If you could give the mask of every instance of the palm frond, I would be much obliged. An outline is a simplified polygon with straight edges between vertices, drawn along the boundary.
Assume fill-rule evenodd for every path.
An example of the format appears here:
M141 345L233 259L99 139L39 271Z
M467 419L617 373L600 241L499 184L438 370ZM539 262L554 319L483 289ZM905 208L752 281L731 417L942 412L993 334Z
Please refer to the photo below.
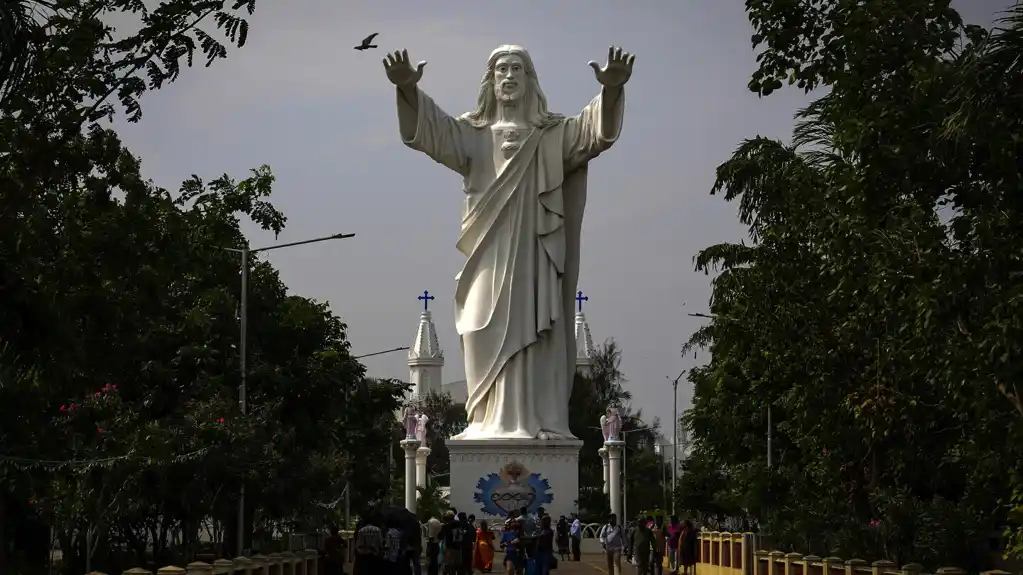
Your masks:
M1004 101L1008 95L1018 98L1019 86L1018 78L1023 74L1023 3L1017 2L997 20L995 28L974 46L962 60L956 89L952 93L952 99L957 106L944 123L943 136L950 137L960 133L981 117L995 112L1001 107L996 104Z
M828 97L826 96L812 102L806 107L798 111L795 116L796 124L793 133L793 145L797 148L805 147L828 148L832 146L835 133L835 127L833 123L825 119L825 112L828 105Z
M713 340L713 323L703 326L691 335L688 341L682 346L681 355L685 356L692 350L709 347Z
M43 9L51 10L55 7L49 2L35 0L0 0L0 102L7 100L10 95L18 91L30 74L35 62L34 47L39 36L44 31L40 21L44 16Z
M712 270L717 271L750 264L756 253L756 248L744 244L724 243L719 243L703 249L693 258L695 270L708 273Z
M780 141L760 137L743 142L728 161L718 167L712 194L724 190L726 202L739 197L739 217L741 222L750 227L751 238L758 238L758 222L783 209L791 185L794 168L801 168L802 161L793 147L785 146Z

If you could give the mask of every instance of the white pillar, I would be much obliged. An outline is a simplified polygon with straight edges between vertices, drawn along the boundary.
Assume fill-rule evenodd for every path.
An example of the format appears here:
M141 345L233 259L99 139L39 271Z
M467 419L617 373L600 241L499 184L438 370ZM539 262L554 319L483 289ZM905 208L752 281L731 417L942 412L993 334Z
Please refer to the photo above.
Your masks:
M620 524L625 524L626 520L622 515L622 480L621 473L622 453L625 443L619 440L608 440L603 444L608 454L608 476L610 505L612 512L617 518Z
M609 456L608 451L605 447L601 447L598 452L602 460L603 474L603 493L608 495L609 489Z
M420 442L414 438L401 440L400 444L405 453L405 506L410 512L415 513L417 508L416 469L416 461L417 451L420 446Z
M416 486L420 488L425 488L427 484L427 459L431 452L431 448L423 446L425 447L419 447L416 452L416 470L415 474L416 480ZM419 498L420 495L417 489L416 497Z

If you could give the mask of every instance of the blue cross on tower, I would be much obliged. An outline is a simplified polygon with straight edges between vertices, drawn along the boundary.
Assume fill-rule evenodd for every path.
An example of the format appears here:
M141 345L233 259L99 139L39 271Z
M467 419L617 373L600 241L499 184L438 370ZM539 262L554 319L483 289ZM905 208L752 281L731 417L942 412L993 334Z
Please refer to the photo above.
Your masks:
M435 297L429 294L428 290L424 290L423 295L418 296L417 299L423 301L424 305L424 311L428 311L429 302L435 299Z
M583 302L589 300L588 296L584 296L582 291L579 290L575 299L578 303L578 312L581 313L582 311Z

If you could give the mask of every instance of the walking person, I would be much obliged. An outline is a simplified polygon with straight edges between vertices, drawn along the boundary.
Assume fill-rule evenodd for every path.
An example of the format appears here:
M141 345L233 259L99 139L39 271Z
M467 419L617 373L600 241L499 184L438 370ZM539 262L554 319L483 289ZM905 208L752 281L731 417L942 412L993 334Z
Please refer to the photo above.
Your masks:
M679 538L682 528L678 517L674 515L670 517L667 529L667 543L669 568L672 575L677 573L679 564L678 557Z
M522 547L525 553L525 559L527 563L535 557L536 549L536 544L540 529L540 517L543 513L543 507L539 508L536 514L529 513L527 507L522 507L519 514L519 520L522 532Z
M625 527L624 538L624 543L625 547L624 552L626 559L630 564L635 565L633 540L636 528L636 521L629 521Z
M549 575L552 565L556 560L554 557L554 531L551 525L551 516L544 515L541 519L540 529L536 544L536 553L535 557L536 571L536 575Z
M391 518L384 523L386 528L383 539L381 570L381 575L409 575L411 568L408 559L408 547L405 535L398 520Z
M624 540L622 529L617 523L617 518L615 514L611 514L607 522L601 529L598 537L605 554L608 575L624 575L622 568L622 555L624 544Z
M335 526L331 528L330 536L325 540L324 575L344 575L344 569L346 544L343 538L341 537L339 528Z
M696 570L695 566L698 558L698 533L692 522L688 519L684 521L680 537L679 550L679 562L681 563L684 575L695 575Z
M423 575L422 559L424 552L424 539L422 526L418 520L414 517L406 517L399 522L405 538L405 564L409 566L411 575Z
M432 517L427 522L426 562L428 575L440 575L440 566L441 562L440 555L440 535L442 527L442 523L436 517Z
M446 515L446 521L442 528L440 537L443 547L444 575L460 575L464 571L462 553L463 545L467 544L470 537L464 522L455 517L453 513L449 511Z
M473 552L475 548L475 530L463 511L457 514L457 522L461 528L461 539L458 544L460 560L457 570L457 575L471 575L472 571L472 566Z
M353 564L353 575L374 575L382 572L383 533L381 528L383 524L378 514L372 512L369 517L356 526L355 541L355 556Z
M502 534L500 544L505 553L504 554L503 564L505 568L505 575L523 575L524 560L522 551L521 528L521 523L516 519L512 519L506 524L506 528Z
M651 547L652 551L650 564L651 568L652 575L663 575L663 568L665 560L666 542L666 531L663 524L663 516L659 515L654 518L654 525L651 531Z
M647 519L642 517L637 520L632 540L633 554L638 575L651 575L650 566L650 562L652 547L652 536Z
M560 557L561 561L566 561L569 555L570 541L570 530L569 523L565 516L561 515L557 523L555 530L558 553Z
M489 573L493 570L494 550L494 532L490 530L487 520L481 520L479 529L476 534L475 543L475 548L473 558L473 568L479 570L483 573Z
M581 523L577 515L573 514L573 520L571 524L570 531L572 558L573 561L578 562L581 560L581 549L582 527Z

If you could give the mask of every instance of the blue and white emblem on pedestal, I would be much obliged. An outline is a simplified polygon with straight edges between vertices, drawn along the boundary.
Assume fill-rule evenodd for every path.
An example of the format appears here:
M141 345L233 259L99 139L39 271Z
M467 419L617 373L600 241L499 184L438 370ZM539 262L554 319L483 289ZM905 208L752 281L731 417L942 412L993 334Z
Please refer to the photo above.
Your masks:
M549 482L538 473L530 473L520 462L512 461L504 466L499 472L490 474L478 480L473 500L480 505L480 510L488 515L506 516L511 512L526 508L529 514L536 513L539 507L550 504L554 498Z

